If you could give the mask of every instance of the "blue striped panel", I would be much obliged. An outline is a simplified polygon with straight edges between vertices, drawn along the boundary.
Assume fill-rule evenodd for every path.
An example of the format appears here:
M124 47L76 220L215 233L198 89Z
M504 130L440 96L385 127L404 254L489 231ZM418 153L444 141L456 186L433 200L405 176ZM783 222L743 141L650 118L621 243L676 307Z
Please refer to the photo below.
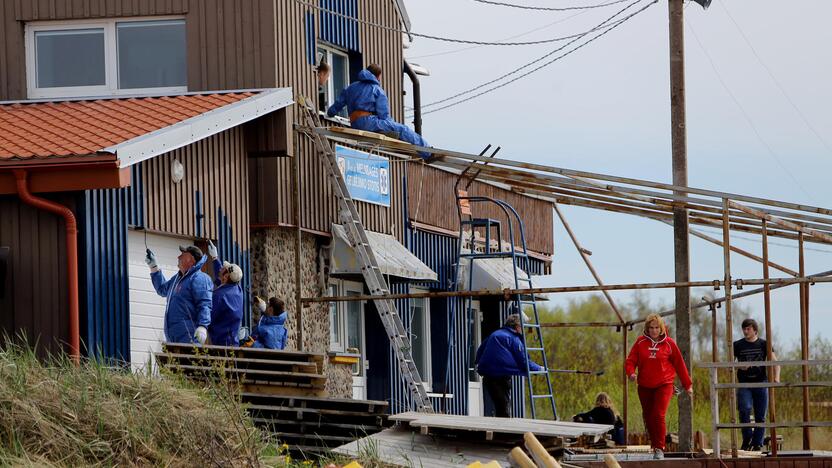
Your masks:
M127 212L127 223L135 227L144 228L144 208L143 189L142 168L142 164L135 164L130 167L131 173L131 185L125 189L127 194L125 199Z
M81 279L86 316L81 319L86 321L83 339L88 355L110 361L129 362L129 324L127 254L127 227L131 194L128 188L85 191L82 219L80 225L82 230L80 238L83 243L83 254L80 259L84 274Z
M217 234L218 232L217 246L220 259L238 265L243 271L243 279L241 285L243 289L243 315L242 326L250 326L250 302L251 274L249 251L241 249L238 241L234 240L233 230L228 218L220 207L217 210Z
M305 16L305 38L306 56L307 62L311 65L316 65L316 47L315 20L313 12L307 12Z
M320 38L325 41L342 48L351 51L360 52L360 48L358 32L358 23L353 18L358 19L358 0L320 0Z

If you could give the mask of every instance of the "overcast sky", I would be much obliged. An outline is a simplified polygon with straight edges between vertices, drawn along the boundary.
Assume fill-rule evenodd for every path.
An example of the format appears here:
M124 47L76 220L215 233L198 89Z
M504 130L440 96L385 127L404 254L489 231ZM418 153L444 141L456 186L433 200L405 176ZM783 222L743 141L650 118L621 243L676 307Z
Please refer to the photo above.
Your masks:
M685 10L689 185L831 208L832 109L832 30L827 23L832 14L832 2L820 0L789 2L769 0L715 0L707 12L692 1ZM489 143L503 147L500 157L670 183L671 179L667 0L662 0L608 34L562 60L490 94L424 117L424 136L434 146L476 153ZM561 12L526 11L463 0L406 0L413 31L447 37L491 41L531 41L579 33L593 27L629 3L625 2L598 9ZM673 281L672 228L652 220L565 206L564 212L606 283ZM423 104L439 100L494 78L553 50L561 44L503 47L475 47L415 38L405 56L430 70L431 76L422 78ZM560 224L556 222L553 274L538 281L539 286L584 285L594 283ZM799 335L797 289L792 287L773 292L775 339L794 341ZM722 249L691 237L692 280L722 279ZM811 289L811 323L813 336L831 330L832 285L818 284ZM807 272L832 270L832 246L809 244ZM776 239L770 250L772 260L797 269L797 250L794 242ZM760 265L735 255L731 258L735 278L762 277ZM556 7L594 4L602 0L504 0L525 5ZM759 253L760 243L747 233L731 238L738 246ZM654 302L672 306L672 290L649 293ZM762 297L741 302L762 318ZM629 302L631 292L616 292L614 297ZM709 291L692 291L695 299ZM553 300L564 303L566 295Z

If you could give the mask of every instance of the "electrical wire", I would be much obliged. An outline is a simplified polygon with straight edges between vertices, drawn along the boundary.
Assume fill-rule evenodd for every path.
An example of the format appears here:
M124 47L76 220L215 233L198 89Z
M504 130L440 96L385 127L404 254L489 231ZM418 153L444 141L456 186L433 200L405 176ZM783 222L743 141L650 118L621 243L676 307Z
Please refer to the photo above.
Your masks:
M832 153L832 146L824 139L790 97L785 89L775 77L772 71L764 62L751 43L749 39L731 14L729 10L726 2L719 2L725 10L728 17L737 29L744 41L748 46L757 60L769 76L779 90L800 117L807 127L830 153Z
M423 38L440 41L455 43L485 46L522 46L546 44L581 37L598 29L595 29L571 35L533 41L519 42L493 42L451 38L425 34L405 30L400 28L383 25L369 21L360 19L301 0L293 0L294 2L307 7L324 12L327 14L345 18L358 24L362 24L380 29ZM611 28L615 26L614 22L599 29Z
M684 19L695 41L702 51L707 59L720 84L730 97L740 111L751 128L759 141L769 154L794 183L809 199L814 200L814 198L800 183L787 167L763 138L750 116L736 97L723 79L717 68L715 63L696 33L691 23Z
M540 7L523 5L489 0L472 0L474 1L480 3L526 10L541 11L561 11L586 10L600 8L624 2L628 0L617 0L605 3L581 6L561 7Z
M633 13L616 22L614 25L588 40L584 43L579 45L573 49L567 51L562 54L523 74L503 83L463 99L422 113L422 116L450 108L497 90L528 76L556 62L577 51L602 37L633 17L639 14L658 2L658 0L652 0L652 1Z
M503 38L498 40L499 42L506 41L531 34L536 32L567 21L571 19L584 14L588 12L588 10L584 10L579 12L535 28L515 35ZM449 55L483 47L482 45L477 45L428 54L406 57L410 60L415 60L425 58L440 56Z
M741 240L752 243L758 244L758 245L762 243L761 239L757 239L732 232L731 234L731 238ZM716 235L723 235L723 230L712 229L708 227L700 226L696 229ZM793 249L798 249L798 246L769 240L768 245L783 247ZM832 250L811 247L809 246L804 246L804 250L830 254L832 254Z
M561 51L579 39L579 37L562 46L555 49L542 56L535 59L496 78L443 99L422 105L422 109L424 109L446 102L473 92L488 86L504 79L536 64ZM636 0L620 10L597 25L594 29L601 27L630 8L643 0ZM624 21L628 20L631 16L620 19L613 27ZM587 32L581 36L583 37L590 33ZM644 8L636 12L637 13L646 9ZM646 6L652 5L652 3Z

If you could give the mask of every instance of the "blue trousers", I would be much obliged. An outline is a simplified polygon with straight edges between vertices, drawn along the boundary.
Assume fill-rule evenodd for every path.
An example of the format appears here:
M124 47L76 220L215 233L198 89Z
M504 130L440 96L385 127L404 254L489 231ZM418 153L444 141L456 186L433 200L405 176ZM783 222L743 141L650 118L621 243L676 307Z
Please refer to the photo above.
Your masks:
M741 388L737 390L737 401L740 423L749 423L753 409L755 423L764 423L766 419L768 400L768 388ZM754 428L742 428L742 445L746 447L749 446L762 446L765 433L765 427L758 427Z
M392 133L396 134L398 139L414 145L428 147L428 144L421 136L405 125L394 121L390 119L380 119L374 115L370 115L358 119L351 124L352 128L380 133ZM430 153L420 151L419 155L424 158L430 157Z

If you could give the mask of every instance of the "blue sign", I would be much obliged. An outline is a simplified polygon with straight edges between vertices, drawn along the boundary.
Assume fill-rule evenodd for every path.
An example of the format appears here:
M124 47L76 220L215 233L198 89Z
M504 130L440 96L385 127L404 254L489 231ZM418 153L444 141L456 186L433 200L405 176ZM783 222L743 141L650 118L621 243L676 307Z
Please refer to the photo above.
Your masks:
M341 146L336 144L336 154L337 164L340 169L352 198L358 200L389 207L390 203L390 191L389 162L388 158Z

